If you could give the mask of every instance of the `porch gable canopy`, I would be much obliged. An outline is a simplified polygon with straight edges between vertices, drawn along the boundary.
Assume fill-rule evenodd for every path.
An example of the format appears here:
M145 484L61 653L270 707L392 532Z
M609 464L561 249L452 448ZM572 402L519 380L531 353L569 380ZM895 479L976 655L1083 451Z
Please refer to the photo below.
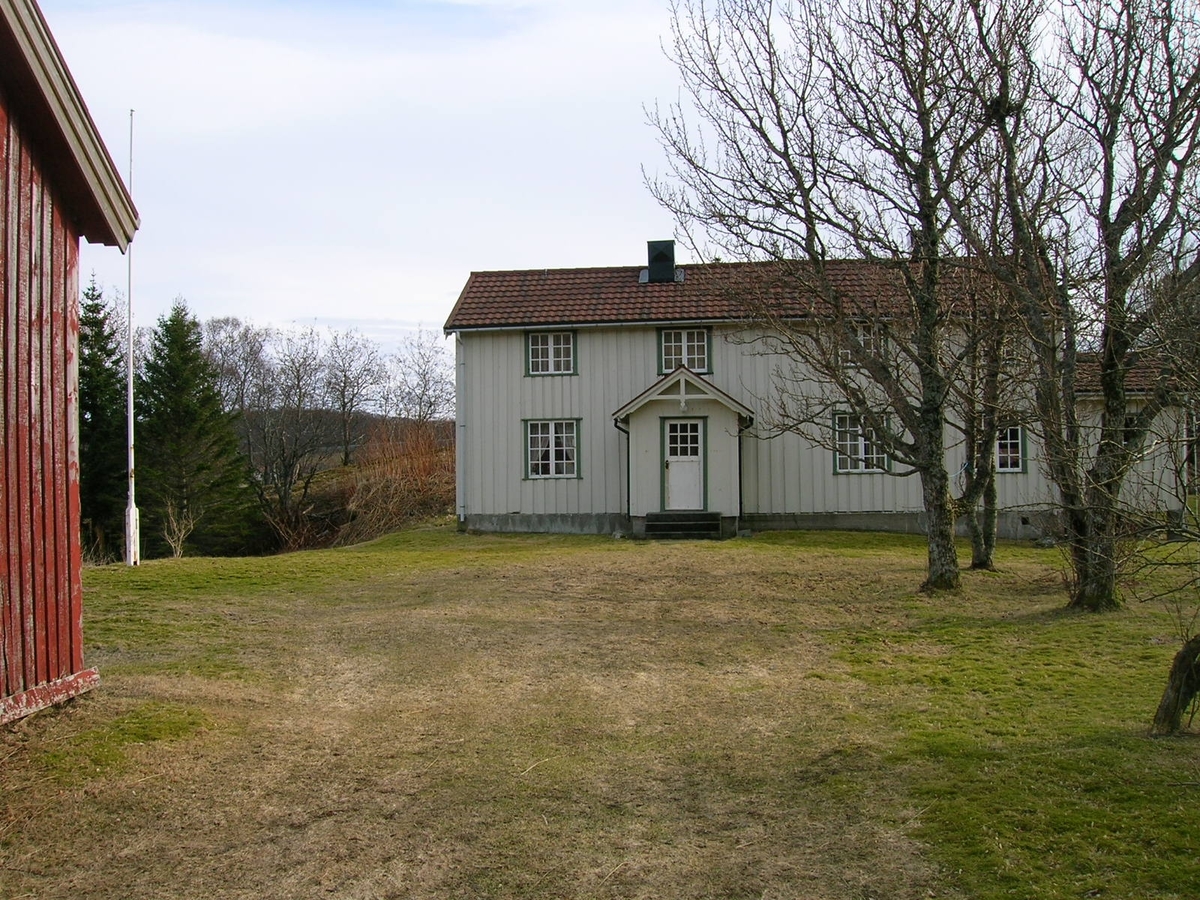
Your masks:
M686 411L687 402L705 400L715 401L738 414L744 428L750 427L754 420L754 413L738 400L705 380L695 372L685 367L681 366L657 381L612 414L614 424L620 426L628 423L629 417L651 401L670 400L679 402L681 411Z

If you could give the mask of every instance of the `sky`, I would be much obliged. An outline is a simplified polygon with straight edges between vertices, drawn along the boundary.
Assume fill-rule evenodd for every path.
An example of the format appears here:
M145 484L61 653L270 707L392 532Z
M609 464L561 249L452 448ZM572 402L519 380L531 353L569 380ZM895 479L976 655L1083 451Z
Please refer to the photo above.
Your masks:
M644 175L665 172L665 159L645 110L678 99L678 76L662 49L669 32L669 0L40 0L41 8L118 169L131 185L142 224L131 249L134 323L150 325L180 296L197 317L236 316L263 325L357 328L388 348L411 328L440 328L472 270L645 264L646 241L672 237L674 220L648 193ZM127 260L118 250L83 244L80 282L94 276L107 295L126 295ZM134 147L130 179L130 109Z

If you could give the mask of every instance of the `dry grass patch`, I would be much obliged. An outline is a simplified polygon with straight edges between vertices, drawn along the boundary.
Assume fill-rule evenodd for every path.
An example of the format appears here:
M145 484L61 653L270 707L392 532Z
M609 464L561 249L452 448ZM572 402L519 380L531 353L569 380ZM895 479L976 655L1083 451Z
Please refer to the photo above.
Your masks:
M977 701L979 668L997 667L996 708L1012 731L1014 700L990 647L1021 655L1062 623L1053 557L1011 547L1001 576L971 576L961 596L917 597L924 552L919 540L851 535L776 535L721 544L620 542L603 539L465 536L428 528L356 548L251 561L185 560L87 572L89 657L106 679L100 691L65 709L36 717L2 734L4 813L0 820L0 896L17 898L467 898L488 897L899 898L980 896L937 824L943 780L934 736L946 728L970 743L976 726L955 720L953 710ZM132 743L122 764L59 779L48 762L53 747L148 705L160 704L194 727ZM949 774L973 785L977 768Z

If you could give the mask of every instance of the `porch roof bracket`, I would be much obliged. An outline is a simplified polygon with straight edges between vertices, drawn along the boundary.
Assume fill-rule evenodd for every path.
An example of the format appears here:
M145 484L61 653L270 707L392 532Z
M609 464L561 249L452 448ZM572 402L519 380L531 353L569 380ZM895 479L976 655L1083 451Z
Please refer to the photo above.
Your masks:
M612 414L615 425L623 430L621 423L628 423L629 417L647 403L657 399L713 400L738 413L739 421L745 420L747 428L754 423L754 412L739 401L686 367L679 367L661 378Z

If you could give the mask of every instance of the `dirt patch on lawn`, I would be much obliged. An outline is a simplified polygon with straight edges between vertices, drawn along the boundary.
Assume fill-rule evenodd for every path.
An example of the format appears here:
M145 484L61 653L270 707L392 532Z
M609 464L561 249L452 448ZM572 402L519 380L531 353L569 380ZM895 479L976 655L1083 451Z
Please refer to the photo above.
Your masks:
M335 585L252 598L199 594L190 609L223 614L218 657L237 661L224 674L187 661L188 648L101 647L88 653L105 678L101 688L83 700L0 731L0 897L136 900L143 898L469 898L485 897L900 898L950 897L908 833L917 816L887 763L886 705L897 701L855 680L836 659L836 640L874 603L879 615L902 616L909 561L887 561L865 573L834 572L829 561L808 564L787 547L550 542L543 552L473 555L485 538L461 539L462 563L413 567L377 552L371 565L356 561ZM107 573L88 615L170 615L142 593L121 594L120 575ZM113 753L88 756L106 742Z

